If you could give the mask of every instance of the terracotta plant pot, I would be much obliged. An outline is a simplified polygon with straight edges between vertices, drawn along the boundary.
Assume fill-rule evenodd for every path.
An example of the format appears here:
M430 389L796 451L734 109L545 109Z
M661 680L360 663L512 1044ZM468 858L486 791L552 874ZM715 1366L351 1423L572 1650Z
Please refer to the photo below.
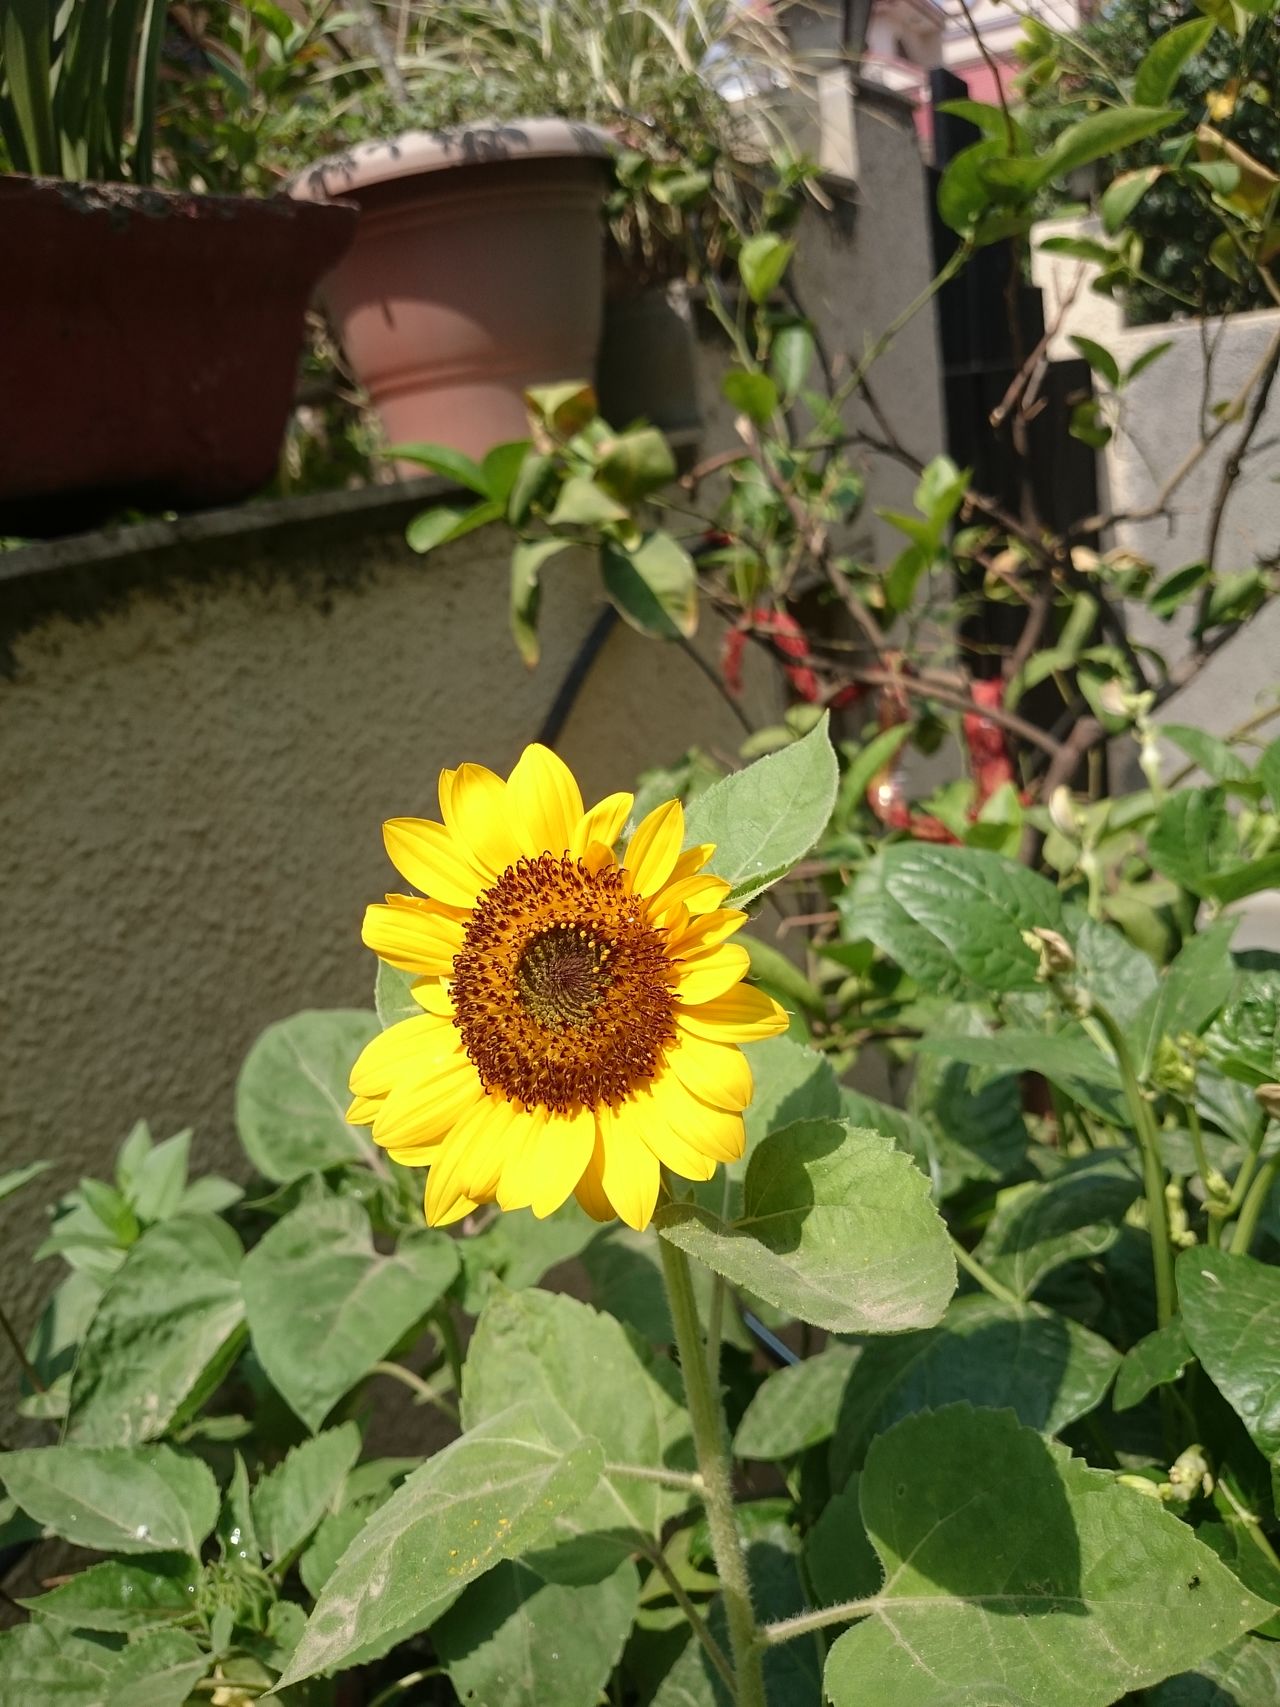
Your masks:
M354 371L368 391L391 443L437 442L479 458L496 444L528 436L522 392L531 385L594 378L602 315L602 204L610 142L604 131L555 119L531 119L431 133L414 131L319 163L293 183L293 196L320 200L337 195L356 201L362 211L356 241L322 287L322 296Z
M111 184L89 184L0 176L0 326L6 328L0 381L0 532L48 535L90 526L121 507L189 509L239 501L271 479L294 396L304 310L317 279L351 241L358 216L353 208L302 206L291 200L193 196Z

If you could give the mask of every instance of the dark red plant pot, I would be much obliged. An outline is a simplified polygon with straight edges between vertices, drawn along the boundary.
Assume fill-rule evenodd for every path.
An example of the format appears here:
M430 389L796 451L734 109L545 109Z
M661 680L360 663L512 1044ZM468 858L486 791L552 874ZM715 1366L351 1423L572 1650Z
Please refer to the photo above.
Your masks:
M0 533L52 535L91 525L121 507L188 510L239 501L264 485L273 475L294 395L304 311L314 286L352 241L359 214L354 206L171 193L134 187L0 176L0 434Z

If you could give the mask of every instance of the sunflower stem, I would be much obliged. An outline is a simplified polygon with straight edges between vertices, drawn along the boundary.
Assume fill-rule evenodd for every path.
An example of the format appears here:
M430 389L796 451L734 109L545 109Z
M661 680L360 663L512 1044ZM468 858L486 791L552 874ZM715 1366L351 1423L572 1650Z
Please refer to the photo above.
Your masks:
M745 1553L735 1519L726 1428L717 1388L712 1385L706 1347L701 1334L688 1259L680 1249L659 1235L658 1243L703 1490L703 1501L728 1624L735 1679L735 1707L766 1707L762 1663L751 1600Z

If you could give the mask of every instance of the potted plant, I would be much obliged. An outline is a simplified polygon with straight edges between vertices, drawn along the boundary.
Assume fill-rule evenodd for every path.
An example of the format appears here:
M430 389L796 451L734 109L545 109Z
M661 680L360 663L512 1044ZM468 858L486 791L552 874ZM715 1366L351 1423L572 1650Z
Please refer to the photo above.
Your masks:
M240 500L271 478L292 401L304 310L317 279L350 241L357 216L352 207L310 207L287 198L191 195L154 185L159 79L167 8L154 3L59 5L52 0L1 0L4 52L0 102L0 225L7 262L0 276L0 323L11 329L0 371L0 403L7 429L0 459L0 531L23 534L68 532L123 507L192 508Z
M400 8L401 40L368 59L368 87L318 112L312 144L330 157L297 175L294 193L305 198L337 193L358 198L366 216L355 246L324 291L351 364L373 395L392 441L435 441L475 455L524 433L523 392L531 386L594 376L598 360L604 411L620 423L642 416L671 431L698 424L685 276L731 256L752 219L759 168L770 155L757 102L734 98L794 75L782 33L729 0L698 8L667 0L642 8L589 0L443 0ZM602 327L598 209L602 195L607 219Z

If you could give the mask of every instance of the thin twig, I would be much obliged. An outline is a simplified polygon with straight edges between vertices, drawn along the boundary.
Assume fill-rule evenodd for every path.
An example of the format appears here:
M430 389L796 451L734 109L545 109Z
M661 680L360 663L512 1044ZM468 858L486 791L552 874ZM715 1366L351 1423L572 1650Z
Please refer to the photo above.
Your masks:
M736 1684L732 1667L727 1657L711 1632L699 1609L693 1601L659 1547L647 1541L640 1551L661 1577L692 1628L693 1632L715 1669L730 1692L731 1699L736 1699Z

